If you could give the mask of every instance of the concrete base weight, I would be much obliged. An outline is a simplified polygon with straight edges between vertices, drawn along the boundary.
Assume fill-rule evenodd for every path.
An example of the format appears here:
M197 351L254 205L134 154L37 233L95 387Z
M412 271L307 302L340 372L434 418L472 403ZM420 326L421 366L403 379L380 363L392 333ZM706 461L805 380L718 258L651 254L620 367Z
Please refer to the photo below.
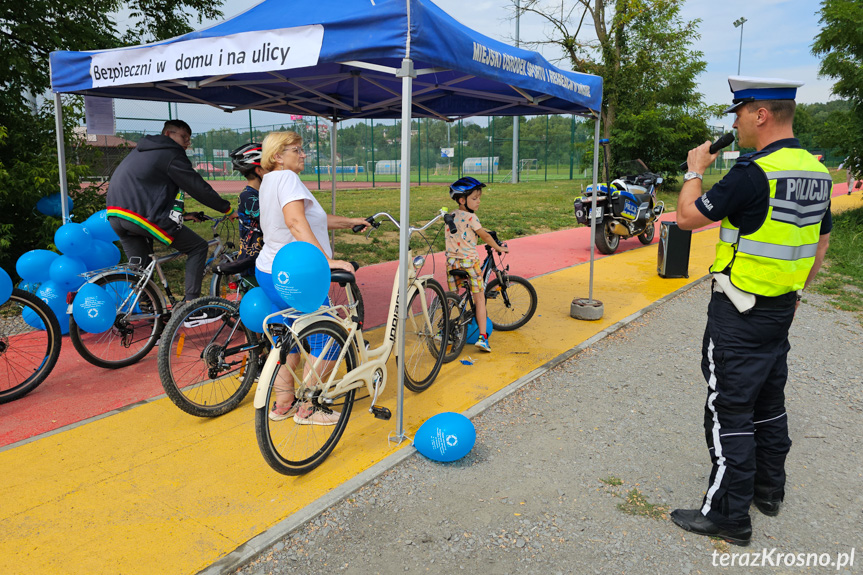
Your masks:
M603 318L604 307L602 302L597 300L591 300L583 298L576 298L572 300L570 312L571 317L581 320L590 321L595 321Z

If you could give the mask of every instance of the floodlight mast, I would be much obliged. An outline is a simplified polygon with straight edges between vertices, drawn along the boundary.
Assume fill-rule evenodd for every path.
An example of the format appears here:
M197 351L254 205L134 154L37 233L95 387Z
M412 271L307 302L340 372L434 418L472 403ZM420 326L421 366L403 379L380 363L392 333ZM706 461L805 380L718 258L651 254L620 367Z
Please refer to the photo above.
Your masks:
M748 21L746 18L742 17L737 20L733 22L734 28L740 28L740 39L739 50L738 65L737 74L740 75L741 66L742 50L743 28L743 24Z

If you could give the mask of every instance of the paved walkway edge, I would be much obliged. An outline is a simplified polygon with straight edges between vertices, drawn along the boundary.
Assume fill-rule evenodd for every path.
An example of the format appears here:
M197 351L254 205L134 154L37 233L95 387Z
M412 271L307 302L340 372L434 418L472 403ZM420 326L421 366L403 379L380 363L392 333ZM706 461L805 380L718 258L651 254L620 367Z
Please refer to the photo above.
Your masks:
M295 529L329 509L382 474L415 454L416 450L411 445L389 456L344 483L266 531L248 541L204 570L198 571L199 575L219 575L239 568ZM655 308L700 284L710 278L710 273L701 277L659 299L642 309L621 320L567 351L552 359L466 410L463 415L473 418L514 393L543 374L599 341L629 324Z

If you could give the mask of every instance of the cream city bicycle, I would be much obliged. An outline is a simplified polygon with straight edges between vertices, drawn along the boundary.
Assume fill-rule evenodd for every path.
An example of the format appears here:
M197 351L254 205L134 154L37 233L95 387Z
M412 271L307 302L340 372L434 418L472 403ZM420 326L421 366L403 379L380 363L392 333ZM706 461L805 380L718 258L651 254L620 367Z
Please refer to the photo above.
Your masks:
M273 469L286 475L302 475L320 465L332 452L347 426L355 401L371 396L370 413L380 419L390 419L391 410L377 404L387 382L387 361L394 349L398 351L398 301L400 278L398 271L394 278L383 343L374 349L367 349L362 326L350 309L343 306L331 306L303 316L290 309L268 317L265 333L273 347L262 370L254 401L257 440L264 458ZM419 275L427 258L409 253L407 308L404 329L404 358L395 358L404 365L405 387L416 392L424 391L433 383L440 370L449 329L445 290L431 275ZM279 421L270 420L269 413L285 380L292 380L298 408L296 415ZM398 228L399 224L391 215L382 212L367 219L375 230L388 219ZM442 211L422 227L410 229L410 234L424 231L438 221L446 211ZM272 324L280 316L295 318L293 325L288 329L282 324ZM369 395L357 398L355 393L364 387ZM290 369L290 377L280 376L280 370Z

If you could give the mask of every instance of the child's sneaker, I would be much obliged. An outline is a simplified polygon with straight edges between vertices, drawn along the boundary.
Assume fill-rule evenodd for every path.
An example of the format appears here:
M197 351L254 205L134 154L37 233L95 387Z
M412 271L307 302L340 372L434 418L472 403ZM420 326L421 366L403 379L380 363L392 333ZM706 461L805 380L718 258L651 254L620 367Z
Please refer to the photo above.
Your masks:
M294 416L294 422L299 425L310 425L329 426L336 425L340 418L340 413L334 411L322 406L314 407L307 403Z
M296 414L299 407L299 403L295 397L289 406L279 407L275 402L272 410L270 411L268 416L271 421L281 421L293 416Z
M486 352L490 352L492 351L488 342L487 338L480 336L474 345L478 348Z

